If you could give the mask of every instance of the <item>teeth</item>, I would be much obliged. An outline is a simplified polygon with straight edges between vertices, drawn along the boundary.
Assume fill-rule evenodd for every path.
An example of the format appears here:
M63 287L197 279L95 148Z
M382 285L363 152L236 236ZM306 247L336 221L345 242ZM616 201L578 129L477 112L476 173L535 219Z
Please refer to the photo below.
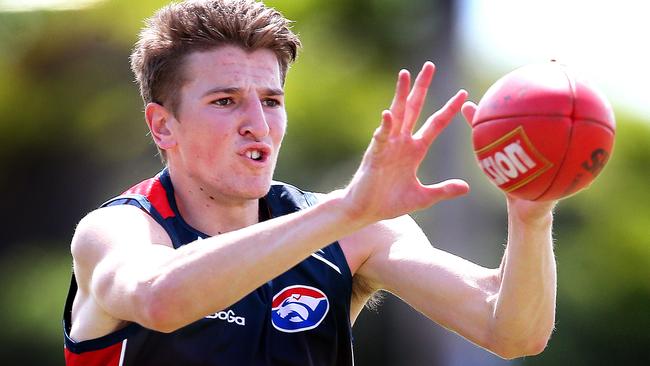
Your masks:
M251 150L246 152L246 156L251 159L256 160L257 160L261 158L261 154L260 151L256 150Z

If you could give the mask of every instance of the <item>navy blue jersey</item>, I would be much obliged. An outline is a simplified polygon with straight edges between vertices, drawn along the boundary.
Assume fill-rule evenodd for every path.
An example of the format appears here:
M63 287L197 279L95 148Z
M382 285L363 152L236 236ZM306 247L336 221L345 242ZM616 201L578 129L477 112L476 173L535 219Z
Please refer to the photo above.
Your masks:
M72 304L77 288L73 277L64 312L65 353L67 366L127 366L258 365L353 365L353 358L349 315L352 286L352 277L340 245L336 242L313 254L292 268L258 288L228 308L205 317L171 333L160 333L135 323L108 335L95 339L76 342L69 337ZM123 194L108 201L102 206L121 205L135 205L150 214L168 233L175 248L208 237L187 224L180 215L176 205L173 188L167 170L163 170L160 174L133 187ZM303 209L315 203L315 195L285 184L274 183L266 196L260 200L261 217L276 217Z

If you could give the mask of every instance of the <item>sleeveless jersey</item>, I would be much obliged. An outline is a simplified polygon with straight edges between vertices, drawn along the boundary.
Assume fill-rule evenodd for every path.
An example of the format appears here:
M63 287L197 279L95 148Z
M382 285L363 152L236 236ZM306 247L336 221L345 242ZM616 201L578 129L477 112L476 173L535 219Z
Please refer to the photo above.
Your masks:
M315 365L353 365L352 338L349 316L352 285L352 277L342 250L337 241L313 254L292 268L258 288L231 306L170 333L157 332L134 323L100 338L76 342L69 337L72 304L77 290L76 280L73 275L63 317L66 366L121 366L266 365L298 366ZM166 168L155 177L144 181L102 205L133 205L145 211L159 223L169 235L175 248L209 237L188 225L179 214L170 177ZM274 182L268 194L260 200L261 216L276 217L303 209L315 203L315 195L286 184Z

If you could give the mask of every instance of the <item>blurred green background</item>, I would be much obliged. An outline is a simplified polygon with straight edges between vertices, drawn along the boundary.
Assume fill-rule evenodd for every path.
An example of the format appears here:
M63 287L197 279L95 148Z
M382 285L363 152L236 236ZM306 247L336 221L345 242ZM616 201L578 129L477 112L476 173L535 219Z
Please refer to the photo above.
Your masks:
M141 1L113 0L75 9L68 0L66 10L8 10L10 1L0 1L0 187L2 191L0 273L4 284L0 302L0 358L5 364L63 365L61 315L70 275L69 241L77 221L101 202L162 169L143 121L141 102L127 60L143 20L167 1ZM538 356L512 361L502 361L432 323L389 295L377 312L364 311L354 329L358 365L544 365L649 364L646 348L650 341L650 174L650 118L614 103L618 125L615 153L597 182L588 190L559 204L555 232L559 275L557 328L546 351ZM305 48L290 72L286 86L289 127L275 178L312 190L327 191L344 186L355 169L384 108L390 104L395 76L400 67L415 71L428 58L440 67L431 90L429 110L433 111L457 89L465 87L476 102L491 83L508 69L480 68L459 44L457 24L462 7L450 0L377 0L267 1L293 20ZM436 245L486 266L498 266L505 239L505 206L500 193L488 183L473 161L468 127L459 117L434 145L420 175L428 183L454 176L468 180L474 189L470 195L414 215Z

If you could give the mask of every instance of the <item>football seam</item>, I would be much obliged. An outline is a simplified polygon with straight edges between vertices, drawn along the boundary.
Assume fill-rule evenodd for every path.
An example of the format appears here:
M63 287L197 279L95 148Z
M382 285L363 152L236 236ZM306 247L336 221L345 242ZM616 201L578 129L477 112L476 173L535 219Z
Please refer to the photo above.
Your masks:
M539 195L534 199L535 201L539 199L545 195L554 185L559 174L563 167L567 157L568 150L572 143L572 139L574 131L575 123L575 107L576 95L575 82L572 77L570 77L564 69L560 69L566 78L570 88L571 92L571 112L569 116L571 122L568 137L567 143L565 147L561 162L559 163L547 188Z

